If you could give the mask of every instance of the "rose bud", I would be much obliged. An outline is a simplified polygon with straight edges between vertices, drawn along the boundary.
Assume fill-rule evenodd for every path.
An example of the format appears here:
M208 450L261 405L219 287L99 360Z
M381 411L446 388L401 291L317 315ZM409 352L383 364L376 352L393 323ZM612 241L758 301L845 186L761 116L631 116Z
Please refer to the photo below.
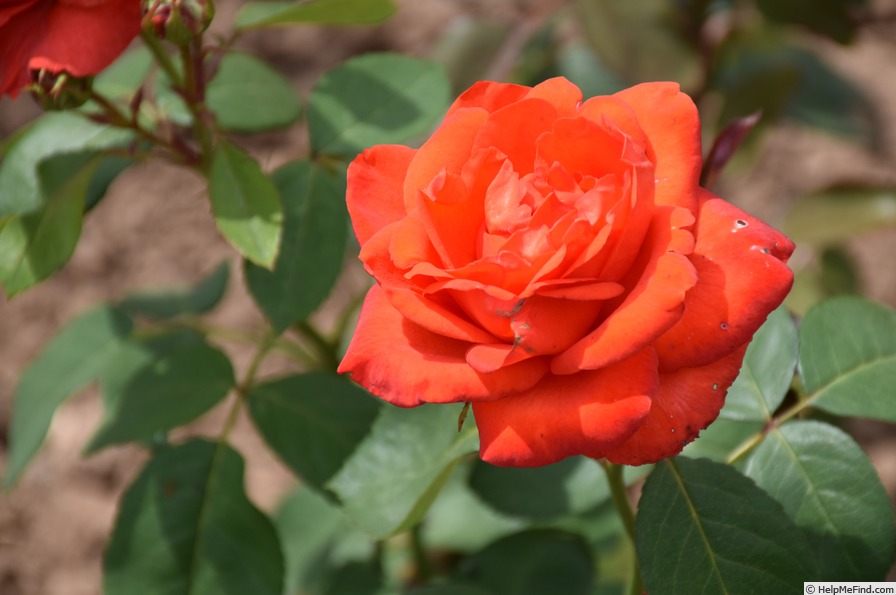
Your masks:
M695 104L672 83L649 83L583 101L580 89L561 77L531 87L480 81L454 101L439 128L418 150L396 145L374 146L357 157L348 170L347 203L363 263L377 282L365 298L357 328L339 369L380 398L404 408L427 403L471 402L480 435L480 456L489 463L507 466L540 466L577 454L635 466L675 455L717 417L752 335L789 292L793 276L786 263L795 246L784 235L699 186L701 167L700 125Z
M168 40L176 45L186 45L207 29L215 14L215 9L212 0L146 0L145 7L144 27L148 28L159 38Z
M7 2L0 5L0 95L17 96L20 91L41 76L32 77L32 72L60 74L64 73L73 78L89 77L102 71L120 55L139 32L141 19L139 2L132 0L94 0L90 2L64 2L60 0L20 0L12 3Z
M37 102L44 110L53 111L71 109L83 105L89 98L93 77L73 77L64 72L58 73L43 69L31 72L33 81L27 88Z

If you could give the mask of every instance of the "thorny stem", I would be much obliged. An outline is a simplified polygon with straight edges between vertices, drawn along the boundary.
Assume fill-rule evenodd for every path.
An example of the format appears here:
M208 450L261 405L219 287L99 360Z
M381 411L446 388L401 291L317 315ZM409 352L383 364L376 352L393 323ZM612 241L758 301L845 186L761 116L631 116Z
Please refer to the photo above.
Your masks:
M623 473L624 466L611 463L605 460L599 461L605 472L610 489L612 498L633 548L632 557L632 574L629 586L629 595L641 595L643 591L643 585L639 566L637 560L637 556L634 550L635 544L635 516L628 498Z

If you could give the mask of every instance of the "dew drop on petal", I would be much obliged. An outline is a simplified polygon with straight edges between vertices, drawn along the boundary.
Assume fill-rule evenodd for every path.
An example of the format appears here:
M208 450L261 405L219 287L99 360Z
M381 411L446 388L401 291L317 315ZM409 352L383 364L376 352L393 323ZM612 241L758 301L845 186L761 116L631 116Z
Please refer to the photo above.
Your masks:
M716 383L715 382L712 386L712 390L718 390L718 386L720 386Z
M729 326L727 322L722 322L720 325L720 329L724 331L727 331L729 328Z

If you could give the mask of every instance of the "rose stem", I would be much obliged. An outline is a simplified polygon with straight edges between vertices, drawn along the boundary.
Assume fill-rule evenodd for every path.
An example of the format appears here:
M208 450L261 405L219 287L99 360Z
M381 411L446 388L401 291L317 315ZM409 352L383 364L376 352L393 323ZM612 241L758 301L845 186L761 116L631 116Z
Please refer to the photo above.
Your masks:
M613 501L627 533L633 548L632 557L632 575L629 591L630 595L640 595L643 591L642 581L635 549L635 517L628 499L626 487L623 475L623 465L614 464L602 459L599 462L603 468L607 477Z

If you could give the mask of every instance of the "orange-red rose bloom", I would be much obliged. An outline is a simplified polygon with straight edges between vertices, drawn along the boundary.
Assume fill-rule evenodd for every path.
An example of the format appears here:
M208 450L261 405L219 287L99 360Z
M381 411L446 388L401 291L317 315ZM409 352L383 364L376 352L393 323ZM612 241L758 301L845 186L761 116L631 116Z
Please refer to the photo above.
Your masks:
M583 101L579 88L558 77L533 87L479 82L457 99L432 137L418 150L400 146L375 146L359 156L349 167L347 201L365 267L378 281L366 297L357 328L340 369L377 396L403 408L426 403L471 402L479 430L481 458L496 465L543 466L578 453L623 464L643 464L676 454L718 415L727 390L739 371L748 340L789 291L793 276L785 263L794 245L780 233L699 186L701 164L700 127L695 104L672 83L652 83Z
M79 77L98 73L111 63L140 32L141 12L139 0L0 0L0 96L7 94L15 96L30 82L29 71L43 69L55 72L66 72Z

